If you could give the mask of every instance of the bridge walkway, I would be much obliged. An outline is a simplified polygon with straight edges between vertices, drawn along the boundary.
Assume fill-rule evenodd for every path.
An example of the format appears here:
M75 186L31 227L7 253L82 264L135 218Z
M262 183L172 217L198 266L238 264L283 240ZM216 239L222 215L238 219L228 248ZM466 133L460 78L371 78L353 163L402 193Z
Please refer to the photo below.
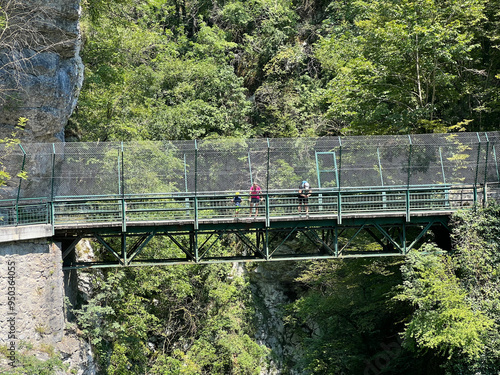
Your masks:
M28 176L10 181L0 193L0 242L46 238L62 242L66 267L134 266L143 264L202 263L241 260L266 261L302 258L361 256L403 255L423 241L427 233L447 227L448 218L453 212L486 204L491 199L496 199L500 179L499 154L500 132L280 139L226 139L194 141L68 143L52 144L20 144L19 149L0 146L3 169L12 176ZM75 250L79 239L94 237L102 244L98 261L78 262ZM298 215L297 187L302 180L309 181L313 193L309 200L309 217ZM263 189L257 217L250 217L248 188L256 181ZM166 254L152 254L146 245L156 237L173 244L177 250ZM231 201L237 191L246 205L237 212Z
M376 188L345 191L325 188L309 199L309 213L298 212L297 198L292 197L292 191L265 192L257 214L246 205L236 208L231 202L228 192L184 196L152 195L129 197L91 197L42 203L38 211L31 206L25 206L20 212L27 215L30 207L47 219L51 226L53 239L63 242L65 264L66 268L132 266L178 264L200 264L239 261L267 261L372 256L403 256L437 226L446 228L449 216L459 209L470 208L485 199L485 191L479 191L473 186L439 186L405 189ZM76 245L82 238L97 238L106 253L101 261L78 261L73 256ZM149 241L160 236L166 239L178 249L167 256L151 256L144 249ZM243 244L246 250L226 251L223 255L216 243L232 236ZM363 235L367 236L377 246L370 251L359 251L352 240ZM286 245L288 239L304 238L310 245L291 251Z

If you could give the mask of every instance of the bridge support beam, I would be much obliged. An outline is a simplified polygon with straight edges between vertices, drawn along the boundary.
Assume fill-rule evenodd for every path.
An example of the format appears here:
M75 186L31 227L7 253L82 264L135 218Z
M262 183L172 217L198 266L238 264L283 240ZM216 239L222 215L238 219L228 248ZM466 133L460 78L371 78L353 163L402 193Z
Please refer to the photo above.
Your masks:
M324 222L304 221L296 222L292 225L269 227L257 222L235 226L225 225L195 228L174 231L171 227L135 228L129 225L126 232L86 234L86 237L94 237L101 246L100 260L93 262L78 262L67 256L75 247L81 236L75 236L62 242L67 244L63 249L64 265L66 269L178 264L208 264L213 263L312 259L389 256L402 256L422 242L431 229L438 227L447 231L447 218L421 218L408 223L404 216L399 220L368 219L358 220L344 219L342 225L334 221L328 226ZM161 246L166 250L161 254L147 252L147 245L154 237L161 237L168 242Z

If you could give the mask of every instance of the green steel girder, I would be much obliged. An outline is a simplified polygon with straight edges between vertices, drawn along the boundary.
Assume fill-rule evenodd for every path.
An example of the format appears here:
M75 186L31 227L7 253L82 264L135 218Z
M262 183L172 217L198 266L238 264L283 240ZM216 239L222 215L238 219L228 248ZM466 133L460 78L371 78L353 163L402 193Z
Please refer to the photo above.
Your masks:
M114 250L110 244L108 244L106 240L100 235L96 235L95 237L104 247L109 252L119 261L121 265L126 265L121 256Z
M365 232L369 234L377 243L383 247L385 247L388 245L382 241L370 228L365 228Z
M274 255L275 251L277 251L279 247L281 247L288 239L297 229L297 227L294 227L293 229L292 227L286 236L282 241L275 249L275 250L271 251L269 256L273 257L272 256Z
M385 238L396 248L398 249L401 254L404 254L405 252L404 247L405 249L406 245L400 246L384 228L379 225L380 224L375 223L374 225L384 237Z
M130 264L136 256L140 254L140 252L144 249L147 244L154 236L154 232L153 232L140 237L140 238L131 248L128 254L127 255L128 263Z
M187 257L193 261L197 261L196 257L187 249L181 244L177 240L173 235L169 233L165 233L166 236L169 237L172 242L187 255ZM193 241L190 241L190 244L192 248L193 246Z
M64 262L64 260L71 252L75 250L76 246L82 238L83 237L77 237L71 240L70 244L64 250L62 254L62 258Z
M196 230L188 225L183 228L177 227L128 227L126 232L121 232L115 228L109 228L107 232L100 229L93 233L89 232L84 235L80 232L68 238L73 240L63 251L64 259L73 250L80 239L86 237L95 237L112 256L114 260L103 262L65 262L65 269L80 268L91 268L177 264L207 264L227 262L236 262L312 259L327 259L343 257L390 256L404 255L418 243L433 226L442 225L447 229L447 217L438 216L436 217L415 217L408 223L403 216L397 220L393 218L361 219L345 219L340 225L334 221L308 221L280 223L271 223L271 227L264 227L259 223L228 226L201 226ZM186 256L163 259L140 259L141 252L155 236L165 236ZM227 235L235 235L244 246L251 251L243 255L230 253L226 256L214 256L210 254L213 246ZM350 246L364 230L372 238L382 247L382 251L373 251L357 252L348 250ZM282 251L283 245L292 238L302 235L317 248L317 252L310 248L291 253ZM115 249L106 238L120 238L119 248ZM407 242L410 227L416 234L408 246ZM135 239L128 247L127 238ZM189 237L183 244L180 237ZM374 229L382 236L375 234ZM338 243L342 238L342 244Z
M357 228L357 230L354 235L350 238L349 238L347 242L338 252L340 254L342 254L344 251L350 244L361 232L365 227L366 224L363 224L361 227Z
M332 255L336 254L335 250L331 249L331 247L324 241L318 235L316 231L312 230L308 231L304 231L304 235L311 241L311 243L315 244L319 242L322 246L322 249L324 249Z

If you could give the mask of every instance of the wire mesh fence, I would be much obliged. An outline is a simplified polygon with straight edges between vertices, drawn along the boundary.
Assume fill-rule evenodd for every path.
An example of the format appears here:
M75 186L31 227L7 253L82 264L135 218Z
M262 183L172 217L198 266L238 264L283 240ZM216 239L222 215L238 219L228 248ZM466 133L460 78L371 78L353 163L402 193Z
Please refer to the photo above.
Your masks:
M302 180L307 180L315 192L339 189L356 189L437 185L480 185L500 182L497 153L499 152L500 132L439 134L276 139L223 139L196 141L22 144L11 147L0 145L1 166L12 178L0 189L0 200L38 198L49 201L71 197L139 197L146 194L160 194L183 200L182 195L213 195L238 192L247 195L253 182L257 182L264 192L296 192ZM15 177L21 171L25 171L26 179Z

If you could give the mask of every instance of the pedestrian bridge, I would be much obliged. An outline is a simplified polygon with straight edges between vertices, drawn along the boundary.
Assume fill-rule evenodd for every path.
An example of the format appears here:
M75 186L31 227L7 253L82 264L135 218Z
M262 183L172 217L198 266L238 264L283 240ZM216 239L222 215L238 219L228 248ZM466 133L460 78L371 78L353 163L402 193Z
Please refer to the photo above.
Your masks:
M65 268L185 264L243 261L264 261L345 257L403 255L421 243L432 231L436 242L444 235L452 212L485 204L496 197L500 180L497 155L500 132L393 136L337 137L282 139L230 139L195 141L22 144L11 147L3 146L1 163L11 178L1 192L0 209L0 242L38 238L48 238L62 243ZM82 260L74 249L82 238L94 238L101 244L95 259ZM299 213L297 193L301 180L308 180L312 190L306 213L304 207ZM249 188L254 181L263 188L257 213L249 204ZM156 253L147 246L150 241L165 241L164 252ZM235 207L232 200L237 191L244 201L240 208Z

